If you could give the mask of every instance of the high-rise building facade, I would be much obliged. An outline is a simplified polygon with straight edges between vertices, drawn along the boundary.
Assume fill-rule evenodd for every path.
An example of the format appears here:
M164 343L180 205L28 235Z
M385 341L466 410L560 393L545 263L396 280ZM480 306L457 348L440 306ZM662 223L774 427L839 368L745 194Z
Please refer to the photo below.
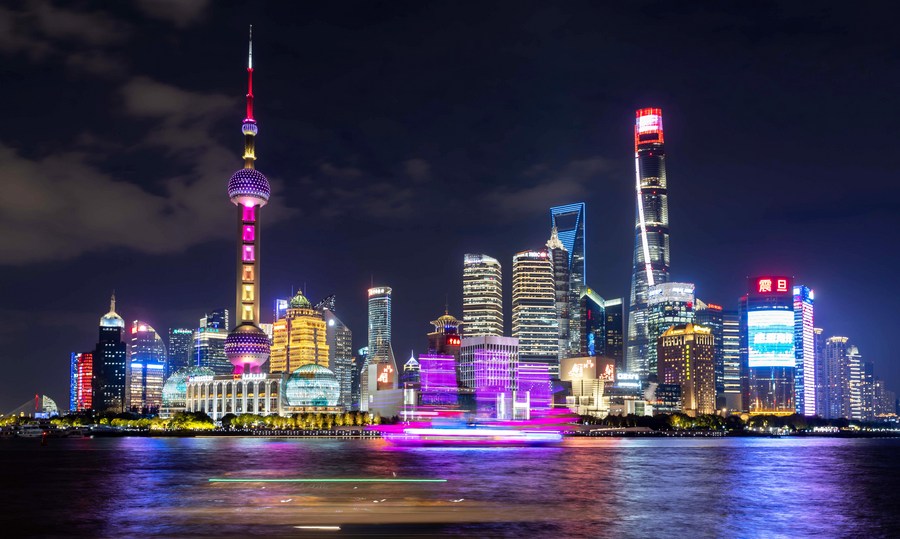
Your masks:
M226 355L225 346L228 333L228 311L224 309L219 309L208 313L200 319L199 328L194 331L191 346L191 366L206 367L210 369L217 375L225 375L233 373L233 366Z
M374 401L374 391L397 389L399 385L399 371L391 345L392 327L392 288L384 286L368 288L368 338L367 355L360 374L360 410L369 411Z
M850 359L850 349L851 345L848 338L843 336L833 336L825 339L824 378L822 414L826 419L850 418L850 380L851 376Z
M329 296L333 300L320 302L316 307L322 314L325 322L329 361L328 368L336 375L340 388L339 405L345 409L350 410L352 401L352 393L353 363L352 332L341 320L336 314L333 296Z
M794 318L795 378L795 398L796 412L808 416L814 416L816 412L816 362L815 337L813 315L814 292L808 287L796 284L793 288Z
M709 303L696 299L694 307L694 322L699 325L710 329L714 340L714 358L716 385L716 410L725 407L724 386L724 326L723 307L717 304Z
M450 314L445 309L445 313L429 323L434 327L434 331L427 334L427 338L428 344L427 348L429 354L452 355L458 362L462 338L460 334L460 328L464 323L460 321Z
M466 254L464 258L463 275L463 320L464 324L463 333L465 337L484 336L502 336L504 327L502 292L502 277L501 264L495 259L489 256L481 254Z
M682 411L691 416L716 413L715 367L714 363L715 347L712 329L689 323L669 327L658 339L658 375L659 383L669 385L676 384L681 387L681 397Z
M875 419L875 386L874 363L870 361L859 360L859 377L858 381L859 403L858 412L854 414L853 419L858 419L864 421L871 421Z
M259 220L262 208L267 204L271 193L269 181L262 173L255 169L255 138L258 133L258 126L253 114L253 90L252 33L248 55L248 92L246 96L246 115L242 123L242 131L244 138L243 167L234 173L229 180L227 190L230 201L237 207L236 214L238 221L236 263L236 311L237 324L227 337L225 343L225 352L235 374L260 373L262 365L269 360L269 337L259 328L260 316L259 310L260 298L260 239Z
M664 138L661 108L647 108L636 111L635 136L635 183L637 200L636 207L635 236L631 290L629 307L626 361L630 371L645 376L649 375L648 352L651 345L655 346L656 342L651 340L648 331L648 287L669 281L669 227Z
M127 343L123 341L124 321L115 311L115 295L113 294L110 303L110 311L100 319L99 330L99 339L93 354L93 362L92 385L93 389L92 404L92 409L101 412L121 413L126 411L126 383Z
M724 402L720 404L717 399L717 408L721 407L730 412L744 410L741 377L741 344L740 317L737 311L722 311L722 352L723 392Z
M557 229L554 225L551 230L551 237L546 244L547 249L553 268L555 295L555 305L558 327L559 355L560 359L576 354L576 351L570 350L570 339L571 335L570 324L570 318L578 319L579 317L571 313L570 296L570 286L569 255L567 249L559 239Z
M285 317L273 323L273 340L270 353L270 373L292 373L302 366L312 364L326 366L329 362L330 345L327 336L327 326L322 312L318 311L300 291L291 300Z
M813 328L814 340L816 373L816 415L823 417L827 417L826 407L827 408L825 395L827 386L826 367L826 337L823 328Z
M382 286L369 288L368 293L368 357L376 362L382 363L387 361L391 349L392 327L392 309L391 305L392 291L391 287Z
M605 342L605 350L604 355L614 360L616 370L626 370L625 363L625 315L623 298L616 298L604 300L605 326L606 335Z
M675 325L682 325L694 322L694 285L690 283L668 282L650 286L648 290L647 301L647 332L651 343L646 350L646 372L639 373L653 379L657 376L657 354L656 345L660 336L669 328Z
M93 352L86 352L82 353L72 353L70 358L71 360L70 403L69 412L79 412L92 409L92 398L93 390L92 386L93 362Z
M533 363L545 364L551 376L557 375L559 367L559 347L553 265L549 255L546 251L523 251L516 254L513 259L512 314L512 336L518 339L520 359Z
M790 278L783 276L762 276L749 279L749 293L741 299L741 333L742 365L746 374L746 396L744 404L751 414L795 414L794 383L795 359L793 298Z
M579 332L581 339L578 356L583 357L591 357L606 354L606 327L605 300L590 287L586 287L580 299L579 308L579 316L581 327Z
M566 272L568 277L568 301L567 316L568 322L566 326L560 326L560 333L566 337L568 344L562 348L560 357L570 357L578 355L581 341L580 330L581 326L579 304L583 293L586 287L586 208L585 203L580 202L550 208L551 227L557 231L558 239L564 247L568 256Z
M145 322L135 320L131 327L131 345L129 349L129 359L127 367L127 409L133 412L142 413L157 413L162 403L162 390L165 379L167 352L163 340L153 327Z
M874 410L876 418L881 418L896 417L897 413L897 394L893 391L889 390L882 379L876 378L874 386Z
M186 328L170 328L168 334L167 359L167 377L178 370L190 366L194 366L191 356L191 349L193 338L193 330Z

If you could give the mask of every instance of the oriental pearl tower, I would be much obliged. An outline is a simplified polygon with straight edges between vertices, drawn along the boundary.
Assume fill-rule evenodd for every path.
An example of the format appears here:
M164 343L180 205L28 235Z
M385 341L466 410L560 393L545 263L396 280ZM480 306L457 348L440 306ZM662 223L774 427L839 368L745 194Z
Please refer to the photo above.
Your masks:
M269 359L270 349L268 337L259 327L259 294L260 244L259 219L262 207L267 204L270 194L270 186L266 177L255 168L255 137L259 130L253 115L252 67L252 29L251 25L248 59L248 92L246 96L246 116L241 126L245 141L243 158L244 166L233 174L228 183L228 195L236 209L238 246L237 255L236 302L236 326L227 337L224 345L226 356L234 368L233 374L259 373L262 365Z

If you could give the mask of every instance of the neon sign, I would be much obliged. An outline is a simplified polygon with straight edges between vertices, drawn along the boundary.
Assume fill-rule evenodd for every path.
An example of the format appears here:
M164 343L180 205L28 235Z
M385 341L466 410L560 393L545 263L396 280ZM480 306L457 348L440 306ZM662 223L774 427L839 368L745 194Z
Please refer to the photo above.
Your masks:
M753 291L757 294L787 294L791 292L790 282L788 277L778 276L762 276L754 279Z

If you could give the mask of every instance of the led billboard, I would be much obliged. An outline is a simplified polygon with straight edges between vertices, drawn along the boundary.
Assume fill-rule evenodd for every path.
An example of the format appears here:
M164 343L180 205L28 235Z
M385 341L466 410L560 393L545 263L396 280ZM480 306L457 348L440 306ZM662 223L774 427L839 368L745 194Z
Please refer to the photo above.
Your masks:
M795 367L794 338L794 314L792 310L762 310L747 312L748 350L748 367Z

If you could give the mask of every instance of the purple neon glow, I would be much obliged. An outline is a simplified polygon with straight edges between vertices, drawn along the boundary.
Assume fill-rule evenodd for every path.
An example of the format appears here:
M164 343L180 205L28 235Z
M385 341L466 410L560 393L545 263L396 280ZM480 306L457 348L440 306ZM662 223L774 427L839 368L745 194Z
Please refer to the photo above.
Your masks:
M243 245L242 258L244 262L252 262L255 260L254 245Z
M419 357L420 372L421 403L425 405L456 405L458 396L458 387L455 356L450 355L426 354Z
M240 374L246 372L259 373L261 365L268 361L270 350L268 336L257 327L250 325L241 325L227 336L224 345L225 354L234 367L234 374Z
M253 242L255 238L255 227L252 225L243 225L242 240L245 242Z
M520 394L526 391L530 394L530 405L532 410L549 408L552 403L552 389L549 372L549 365L542 363L519 362L517 377L517 388Z
M393 444L403 446L492 446L516 446L550 444L561 442L563 432L567 431L578 418L570 413L550 411L530 420L508 421L492 421L476 424L468 424L459 417L448 419L454 415L442 412L435 423L423 421L389 425L382 425L368 428L380 433L385 440Z
M255 222L255 207L251 205L252 206L242 206L242 221L246 223L251 223Z

